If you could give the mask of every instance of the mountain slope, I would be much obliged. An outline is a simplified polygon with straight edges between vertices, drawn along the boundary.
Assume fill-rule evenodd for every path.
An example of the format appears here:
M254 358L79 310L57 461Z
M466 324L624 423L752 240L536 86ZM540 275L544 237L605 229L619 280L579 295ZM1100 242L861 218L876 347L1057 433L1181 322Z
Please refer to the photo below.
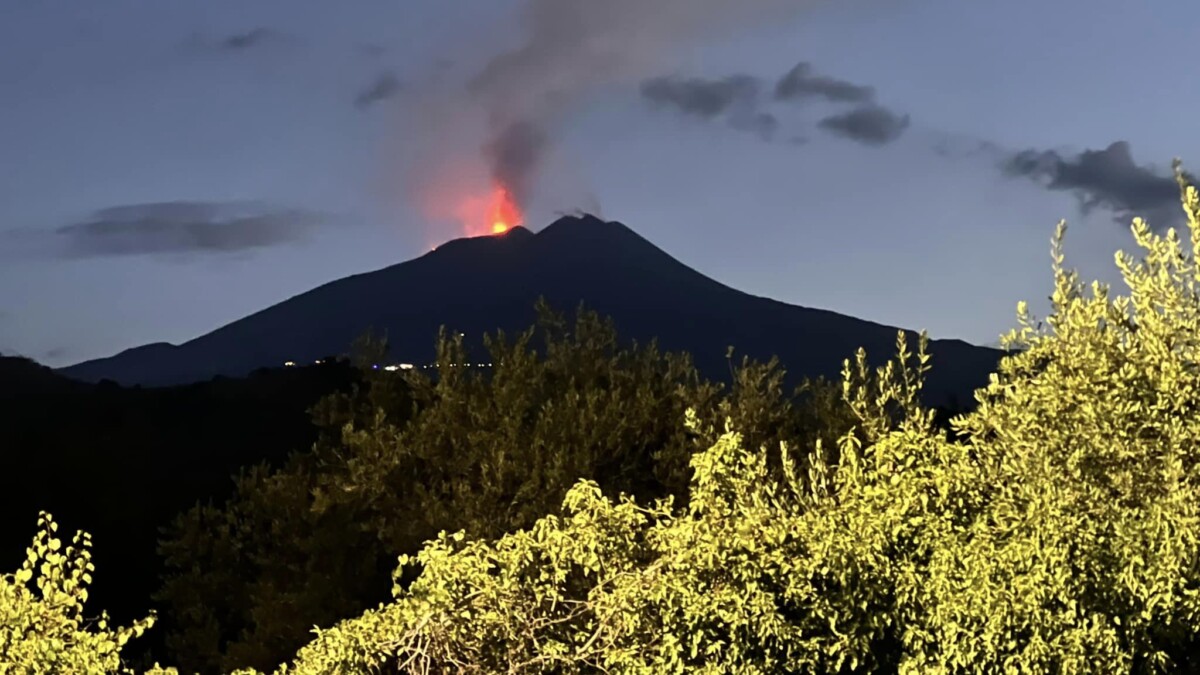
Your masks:
M512 334L534 322L534 301L541 295L559 310L573 310L580 302L614 319L621 337L645 341L655 337L664 349L690 351L701 370L716 378L726 371L726 348L733 344L739 353L762 359L777 355L792 375L837 377L842 361L861 345L875 364L893 355L896 329L828 311L795 306L737 291L688 268L622 224L586 216L562 218L537 234L519 227L504 236L454 240L415 260L331 282L178 346L159 343L126 351L118 355L65 368L63 374L90 382L106 378L125 384L160 386L207 379L217 375L235 376L288 361L304 362L346 352L353 340L369 328L387 332L396 359L418 364L432 361L434 338L440 325L474 336L500 328ZM975 387L983 386L1002 353L956 340L931 341L932 363L927 400L937 404L953 396L966 403Z

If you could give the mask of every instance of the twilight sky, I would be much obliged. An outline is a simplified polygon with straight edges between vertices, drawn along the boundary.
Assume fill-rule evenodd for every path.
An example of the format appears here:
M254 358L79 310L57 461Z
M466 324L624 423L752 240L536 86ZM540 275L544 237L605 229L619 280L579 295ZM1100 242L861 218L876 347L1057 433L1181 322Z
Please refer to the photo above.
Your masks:
M357 0L163 1L5 0L0 11L0 354L17 352L58 367L152 341L182 342L324 282L410 259L479 225L479 208L498 179L523 203L529 228L539 230L561 213L581 209L622 221L679 259L715 279L755 294L986 345L1011 326L1018 299L1045 315L1050 288L1049 239L1058 218L1068 218L1067 263L1122 290L1111 255L1132 248L1130 215L1145 215L1157 229L1181 224L1170 159L1200 166L1193 119L1200 90L1180 56L1193 42L1187 0L1011 0L1003 4L944 0Z

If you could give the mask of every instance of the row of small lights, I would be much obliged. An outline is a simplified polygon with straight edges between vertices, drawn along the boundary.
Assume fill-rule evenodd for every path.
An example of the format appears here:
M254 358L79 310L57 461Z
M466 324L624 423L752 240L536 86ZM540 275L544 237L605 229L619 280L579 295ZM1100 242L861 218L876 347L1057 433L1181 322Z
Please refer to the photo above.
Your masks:
M385 366L384 371L393 372L400 370L410 370L415 368L414 364L406 363L390 365ZM441 364L434 364L430 365L425 365L421 366L422 369L439 368ZM476 363L474 367L492 367L493 363ZM285 361L284 367L295 367L297 364L293 361ZM377 371L380 367L376 364L371 367ZM322 364L323 360L315 360L315 364ZM462 367L472 367L472 364L468 363ZM456 367L460 364L448 364L452 367ZM465 333L459 333L459 337L464 337Z
M415 368L414 364L404 363L384 366L384 371L393 372L400 370L411 370ZM492 367L493 363L482 363L472 364L462 364L462 367ZM421 366L422 369L435 368L439 368L441 364L434 364L432 365L425 365ZM297 364L293 361L285 361L284 367L295 367ZM314 364L322 364L323 360L315 360ZM456 367L461 364L449 364L450 367ZM373 369L379 369L379 365L373 365Z

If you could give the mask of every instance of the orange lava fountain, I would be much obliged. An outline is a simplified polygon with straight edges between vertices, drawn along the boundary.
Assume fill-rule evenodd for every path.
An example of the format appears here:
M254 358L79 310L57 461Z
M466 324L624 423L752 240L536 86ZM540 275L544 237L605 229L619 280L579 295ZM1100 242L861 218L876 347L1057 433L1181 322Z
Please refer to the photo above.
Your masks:
M523 217L509 190L503 186L498 184L493 187L488 213L492 234L502 234L522 224Z
M432 221L456 221L461 229L457 235L444 231L436 236L436 241L429 241L431 247L458 236L473 237L502 235L523 224L525 219L521 206L508 186L494 179L470 180L470 171L464 169L456 172L447 170L441 175L429 178L428 186L421 196L423 213Z

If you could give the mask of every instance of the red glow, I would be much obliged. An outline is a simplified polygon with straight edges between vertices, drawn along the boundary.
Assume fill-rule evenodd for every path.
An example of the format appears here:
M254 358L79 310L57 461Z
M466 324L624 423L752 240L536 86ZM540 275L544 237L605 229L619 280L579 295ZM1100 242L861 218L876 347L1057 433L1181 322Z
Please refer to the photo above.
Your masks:
M423 214L437 230L431 231L427 244L434 246L455 238L502 235L523 224L525 218L519 203L509 188L488 175L488 167L473 157L460 157L451 153L428 161L414 189L416 200Z
M485 195L479 194L459 197L459 202L453 209L454 216L463 226L464 234L469 237L504 234L513 228L523 224L523 215L508 189L499 185L493 185L490 193Z
M493 189L489 211L492 234L502 234L513 228L522 224L523 218L519 208L513 199L509 190L497 184Z

